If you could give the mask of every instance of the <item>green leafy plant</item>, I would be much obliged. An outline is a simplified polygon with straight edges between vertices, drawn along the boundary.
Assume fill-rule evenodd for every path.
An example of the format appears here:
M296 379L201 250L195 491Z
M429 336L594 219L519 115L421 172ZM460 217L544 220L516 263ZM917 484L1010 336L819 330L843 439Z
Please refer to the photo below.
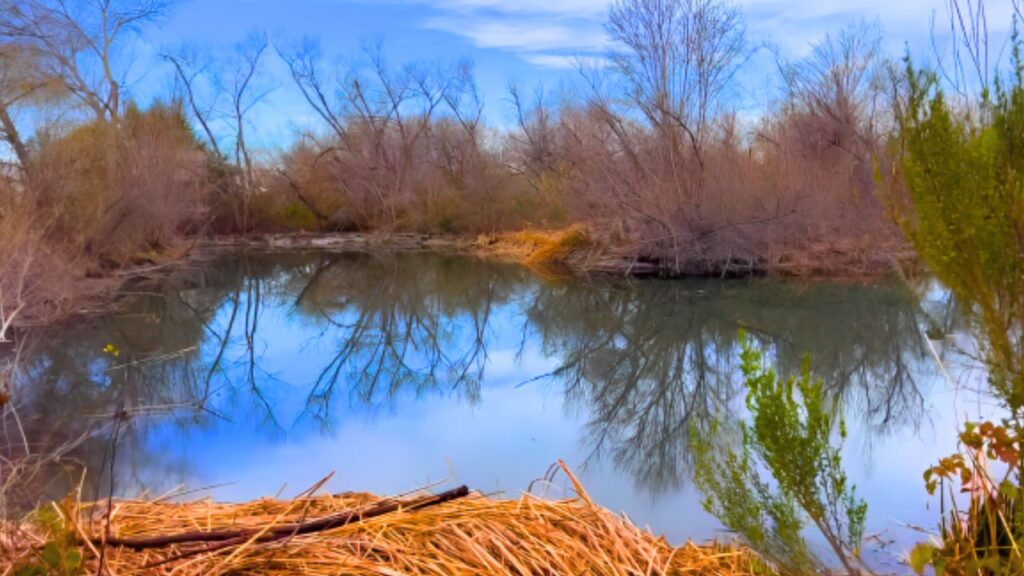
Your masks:
M929 494L940 493L943 515L940 526L941 543L920 543L910 555L911 566L921 575L929 565L938 573L992 575L1024 573L1024 516L1020 509L1024 496L1020 485L1023 476L1020 429L1013 423L1007 420L1001 424L988 423L968 423L960 436L960 451L941 460L923 474ZM1000 478L994 475L990 462L998 462L1005 467ZM966 508L962 508L963 497L958 498L958 492L968 494Z
M808 521L819 531L848 572L854 574L869 570L859 557L867 510L843 470L840 453L845 434L845 427L833 403L826 396L823 381L811 376L810 361L806 359L799 375L783 379L765 365L764 354L741 332L742 368L748 390L747 405L752 418L731 428L715 423L706 431L694 431L695 482L705 495L704 507L782 569L793 574L812 573L820 564L801 534ZM762 477L762 472L770 475L770 482Z
M898 115L901 132L899 165L907 196L898 208L899 219L921 258L961 304L975 313L993 387L1015 415L1024 409L1024 347L1020 338L1024 327L1024 64L1020 39L1015 32L1013 46L1013 73L1008 80L996 82L994 101L984 92L973 106L953 106L948 100L934 71L916 69L908 57L906 71L907 98Z
M993 82L994 90L984 87L970 103L954 105L947 97L935 71L916 68L908 57L905 72L907 95L897 113L900 131L899 176L907 192L902 206L896 203L901 222L921 258L975 320L975 327L984 355L992 390L1011 414L1002 424L968 424L960 437L960 452L944 459L924 474L929 493L939 492L943 514L940 526L941 542L920 544L911 555L911 564L920 573L929 565L938 573L969 574L1018 574L1023 572L1024 518L1019 511L1022 500L1020 442L1024 428L1024 188L1024 53L1014 20L1010 74ZM987 464L998 460L1007 472L996 480Z
M47 541L36 552L35 556L31 561L22 563L14 567L13 575L18 576L77 576L85 574L82 553L72 533L67 527L64 520L54 509L46 507L34 512L32 520L47 536Z

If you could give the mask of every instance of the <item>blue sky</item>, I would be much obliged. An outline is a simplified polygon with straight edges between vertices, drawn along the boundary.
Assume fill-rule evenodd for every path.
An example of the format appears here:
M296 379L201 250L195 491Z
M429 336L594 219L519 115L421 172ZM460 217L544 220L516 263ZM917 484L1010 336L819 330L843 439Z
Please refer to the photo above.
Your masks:
M573 79L572 61L577 56L599 56L609 45L602 26L609 2L603 0L186 0L145 39L152 51L172 50L183 43L224 50L254 31L266 31L276 43L289 43L308 37L319 40L325 55L352 59L364 42L382 41L391 61L471 59L475 64L478 83L486 101L488 121L499 126L509 120L505 92L510 79L527 86L543 85L552 89ZM915 54L931 54L930 32L933 15L942 23L946 17L946 0L738 0L745 13L749 36L754 43L770 41L787 54L799 56L824 36L857 19L878 20L885 29L889 51L899 56L908 45ZM265 68L265 87L272 92L254 116L255 127L263 144L271 146L314 120L284 76L282 66L272 57ZM766 100L763 73L772 67L769 58L753 58L746 71L742 97L754 109ZM997 34L1010 28L1010 0L989 0L989 25ZM167 87L170 71L148 71L135 86L140 99ZM938 44L944 44L944 29L939 29Z

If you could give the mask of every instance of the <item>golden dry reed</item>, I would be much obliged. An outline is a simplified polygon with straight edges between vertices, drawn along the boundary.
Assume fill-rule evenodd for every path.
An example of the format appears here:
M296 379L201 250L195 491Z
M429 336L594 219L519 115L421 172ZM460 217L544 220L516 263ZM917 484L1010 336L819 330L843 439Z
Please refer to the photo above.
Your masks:
M86 574L97 574L102 554L105 573L113 575L152 574L202 575L241 574L465 575L748 575L769 573L764 564L742 548L715 544L674 546L591 501L577 484L577 498L550 500L527 494L516 500L490 498L477 493L429 507L402 509L330 530L269 541L260 539L276 526L310 521L350 510L366 510L390 500L352 493L299 498L286 501L265 499L243 504L222 504L207 500L184 503L153 501L113 501L107 538L148 538L187 533L240 529L252 535L239 544L212 551L203 550L217 543L178 544L139 551L97 543L83 544ZM29 522L18 534L0 541L0 575L13 573L16 564L30 560L51 536ZM87 538L102 540L106 532L107 502L74 506L76 512L61 511L80 543ZM401 502L415 502L424 496L419 494L401 498Z

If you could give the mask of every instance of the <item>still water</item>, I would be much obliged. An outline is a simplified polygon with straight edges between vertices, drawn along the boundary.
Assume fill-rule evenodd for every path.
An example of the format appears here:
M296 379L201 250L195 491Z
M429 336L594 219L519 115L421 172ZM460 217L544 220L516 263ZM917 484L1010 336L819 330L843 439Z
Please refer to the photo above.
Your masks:
M160 494L182 485L225 501L297 493L334 471L328 489L397 493L443 479L515 497L561 458L575 470L594 499L675 542L719 536L720 525L700 509L701 496L690 484L689 429L698 419L742 417L743 386L738 376L738 329L745 328L768 351L784 374L797 370L805 353L842 406L850 433L845 455L849 472L870 505L868 527L878 563L895 569L897 556L923 537L906 526L934 527L937 512L921 483L922 470L955 449L955 422L992 410L968 391L983 377L965 369L954 371L955 386L937 369L936 354L955 366L950 349L964 340L954 307L936 290L898 282L797 284L774 281L569 280L545 278L520 267L437 253L345 253L291 251L223 254L197 269L176 274L157 289L127 294L118 311L42 334L25 360L19 414L32 441L57 445L87 436L67 460L87 468L86 497L103 497L112 486L117 495ZM63 495L72 479L37 487L41 494ZM553 497L566 494L563 480L538 488Z

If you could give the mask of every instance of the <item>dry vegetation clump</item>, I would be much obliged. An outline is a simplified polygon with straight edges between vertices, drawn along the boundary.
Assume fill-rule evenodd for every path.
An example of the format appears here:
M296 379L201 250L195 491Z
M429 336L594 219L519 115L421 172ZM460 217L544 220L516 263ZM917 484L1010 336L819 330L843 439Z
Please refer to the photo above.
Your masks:
M182 112L174 106L154 106L144 112L130 107L120 124L90 123L74 128L70 132L41 140L38 164L48 167L27 183L37 213L47 215L53 222L47 231L51 242L63 244L68 252L80 252L102 266L124 266L140 253L162 250L203 227L209 189L205 154L193 135Z
M723 120L709 135L699 158L676 139L627 122L601 109L581 109L572 105L557 112L562 117L553 136L524 138L524 142L545 142L552 150L520 152L520 157L546 158L554 164L535 167L537 186L557 179L564 190L570 221L587 222L594 240L607 249L590 261L653 262L666 274L772 273L793 274L853 274L888 270L892 259L909 251L899 231L887 217L877 197L872 171L884 145L877 140L859 155L852 155L826 122L806 114L785 113L766 121L755 140L748 143L734 124Z
M144 112L130 107L118 126L99 122L86 123L68 131L42 134L33 147L33 164L41 168L0 182L0 322L13 325L48 321L69 312L84 299L109 286L111 276L128 267L160 261L165 253L177 254L187 239L201 233L206 225L209 192L206 154L194 138L181 111L173 106L155 106Z
M586 226L577 224L567 228L558 230L536 230L530 229L514 232L480 235L472 247L471 252L481 256L520 263L541 272L554 273L576 270L582 271L579 260L589 253L592 248L590 233Z
M708 97L723 94L727 88L715 79L729 76L743 52L742 25L732 7L714 2L660 4L623 0L607 26L620 45L611 70L591 81L592 91L566 95L555 102L541 94L531 101L512 91L519 125L511 140L509 158L535 189L557 189L564 200L570 222L586 222L595 242L606 249L588 260L591 266L625 269L632 262L668 275L776 273L793 274L852 274L887 271L891 258L906 252L906 244L877 197L875 172L892 164L887 144L893 129L882 88L886 63L880 52L881 32L869 24L857 24L819 43L808 58L780 63L786 94L756 123L743 123ZM678 36L678 30L722 30L711 38ZM702 57L703 41L716 58Z
M369 47L356 64L339 75L326 69L315 46L305 46L282 54L296 85L328 130L317 136L307 135L282 157L281 166L269 188L280 200L264 226L275 229L290 221L333 231L378 231L444 234L477 234L551 223L546 197L537 193L522 176L508 168L500 136L483 123L483 108L470 65L462 61L449 66L430 62L411 63L401 67L390 65L378 47Z
M0 273L0 342L11 338L11 329L19 324L46 320L54 310L67 308L75 288L74 283L79 274L80 267L74 256L60 250L47 240L46 233L49 222L34 211L23 189L16 183L0 180Z
M527 494L517 500L498 500L474 493L464 497L421 509L402 509L330 530L261 542L256 531L242 543L203 553L202 546L178 544L138 551L95 543L83 549L85 572L94 573L102 553L107 570L118 575L174 573L179 574L394 574L523 575L534 574L741 575L768 574L766 566L746 550L720 545L699 546L692 543L677 548L588 500L585 495L574 499L553 501ZM372 496L349 493L285 501L260 500L244 504L218 504L208 500L181 504L147 501L114 501L110 526L110 538L136 538L243 528L265 533L287 523L310 521L349 510L369 510L385 501ZM56 536L29 522L16 538L0 539L0 572L31 563L40 548ZM107 513L106 503L81 505L70 530L79 539L83 533L99 540ZM408 504L423 496L419 494L399 501Z
M521 228L529 223L562 223L549 199L532 188L525 179L507 169L499 151L489 149L482 140L482 127L464 125L446 117L415 120L418 132L413 138L399 121L382 121L379 126L355 117L347 119L344 134L323 140L305 139L280 157L281 168L268 180L267 192L258 196L251 208L255 232L307 231L358 232L375 231L408 232L448 235L469 235Z

